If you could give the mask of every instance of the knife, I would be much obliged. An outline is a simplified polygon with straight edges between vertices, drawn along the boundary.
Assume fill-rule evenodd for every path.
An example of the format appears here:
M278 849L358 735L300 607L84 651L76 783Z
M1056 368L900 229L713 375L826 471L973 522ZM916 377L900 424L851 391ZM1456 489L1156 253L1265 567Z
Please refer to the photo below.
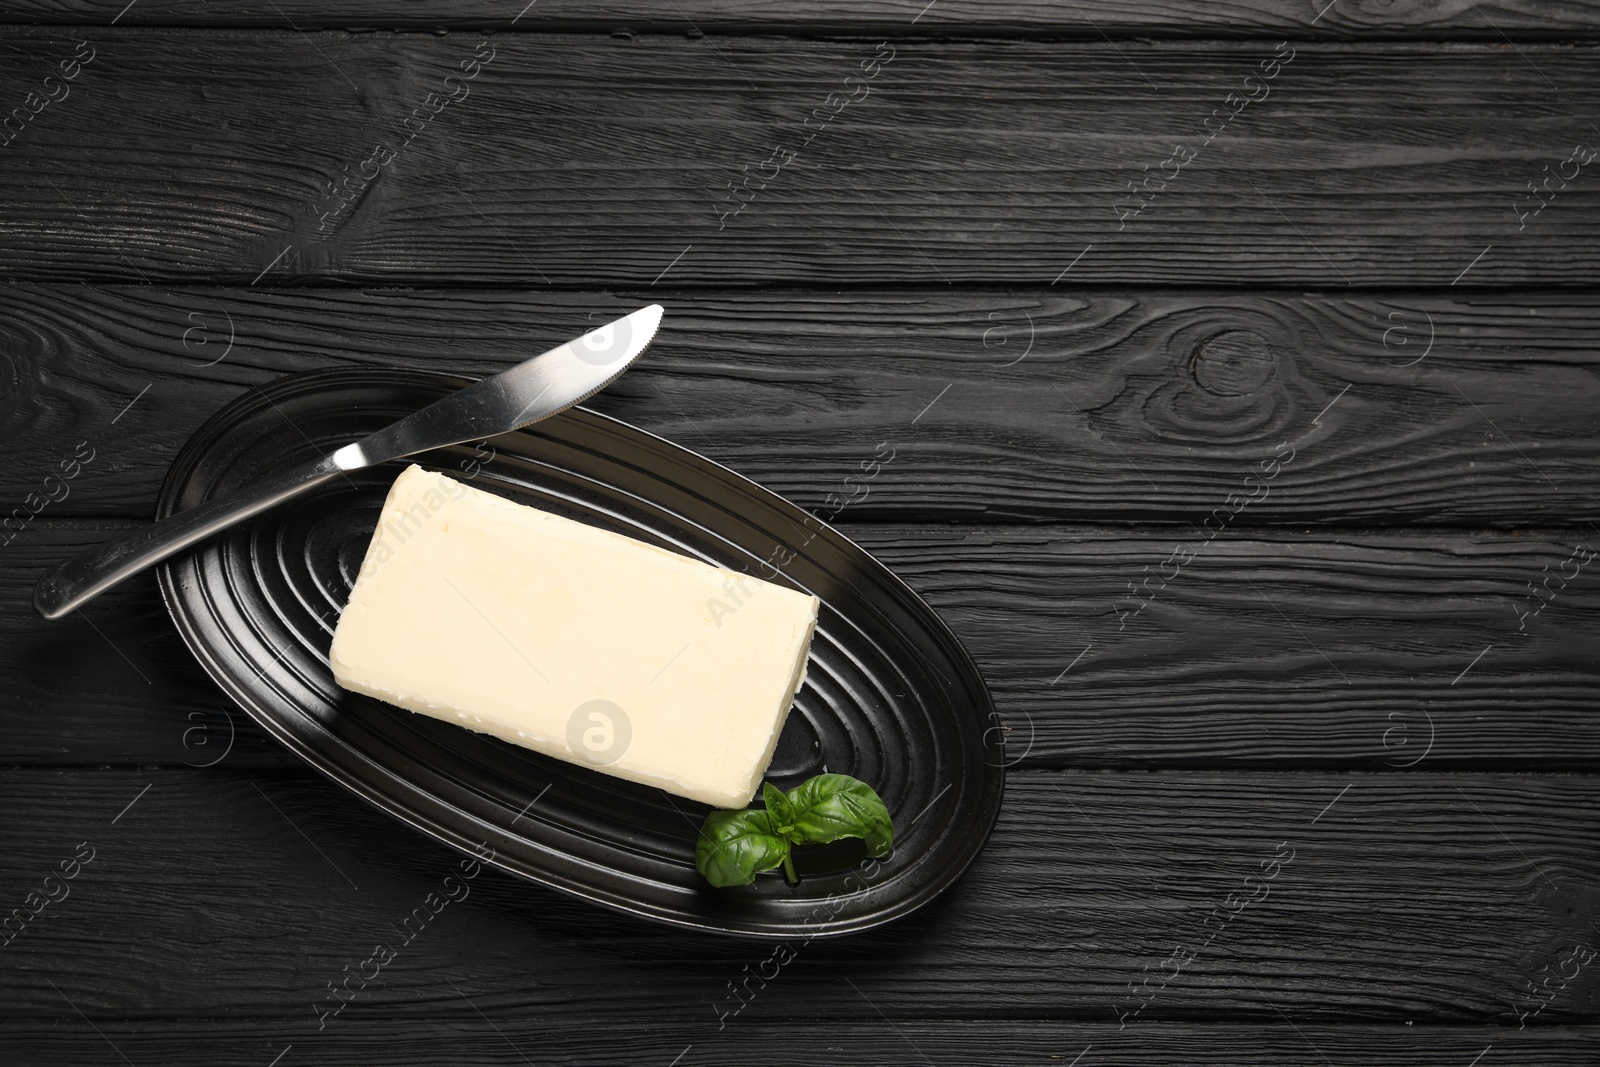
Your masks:
M453 444L480 440L524 427L580 403L619 377L646 350L659 326L664 308L652 304L442 399L394 423L313 462L268 477L244 489L181 512L60 563L41 576L34 590L34 608L47 619L59 618L135 574L219 532L348 472Z

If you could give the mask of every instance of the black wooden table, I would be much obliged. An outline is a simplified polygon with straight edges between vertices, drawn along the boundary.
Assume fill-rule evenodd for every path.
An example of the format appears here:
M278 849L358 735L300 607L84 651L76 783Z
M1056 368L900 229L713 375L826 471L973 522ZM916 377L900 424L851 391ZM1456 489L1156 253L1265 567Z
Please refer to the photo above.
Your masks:
M1557 0L1310 0L1159 3L1154 0L639 0L404 3L400 0L10 0L0 14L0 396L3 400L0 753L0 1062L8 1064L885 1063L1580 1065L1600 1062L1600 661L1600 353L1599 7ZM613 312L656 299L670 314L650 356L592 406L698 450L826 516L906 578L967 642L1011 730L1006 805L986 852L950 893L903 922L780 957L771 945L695 936L613 914L489 871L332 1019L327 992L435 888L456 857L304 768L228 704L180 643L148 575L60 623L33 617L28 592L45 565L147 518L175 450L230 397L290 371L344 365L490 373ZM844 482L886 442L895 458L860 492Z

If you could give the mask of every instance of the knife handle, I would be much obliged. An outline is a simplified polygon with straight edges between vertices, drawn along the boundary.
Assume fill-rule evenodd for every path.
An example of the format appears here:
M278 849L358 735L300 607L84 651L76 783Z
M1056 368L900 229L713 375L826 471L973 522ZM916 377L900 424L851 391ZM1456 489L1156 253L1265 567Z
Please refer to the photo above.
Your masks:
M61 617L133 575L221 531L339 476L343 471L329 457L271 476L238 491L185 510L84 552L54 566L40 577L34 591L34 607L47 620Z

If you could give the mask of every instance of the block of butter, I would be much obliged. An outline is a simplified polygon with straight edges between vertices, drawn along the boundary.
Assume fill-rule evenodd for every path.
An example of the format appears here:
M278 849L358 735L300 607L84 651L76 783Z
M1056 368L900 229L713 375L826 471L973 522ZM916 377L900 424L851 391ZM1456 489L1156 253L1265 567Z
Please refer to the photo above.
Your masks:
M817 598L502 498L412 464L394 482L332 642L330 657L335 679L343 687L554 756L721 808L745 808L760 784L805 671L819 604Z

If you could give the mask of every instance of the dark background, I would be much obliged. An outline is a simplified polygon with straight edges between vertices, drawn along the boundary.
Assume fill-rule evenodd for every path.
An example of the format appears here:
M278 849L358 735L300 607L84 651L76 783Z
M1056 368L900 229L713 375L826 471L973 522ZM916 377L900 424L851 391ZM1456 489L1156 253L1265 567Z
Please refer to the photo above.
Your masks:
M520 2L37 0L0 7L0 117L21 108L0 150L0 503L28 518L0 537L0 913L10 913L87 841L96 857L0 951L0 1060L10 1063L960 1064L1595 1064L1600 1006L1600 721L1596 234L1600 232L1600 5L1533 1L933 2L888 0ZM27 596L44 566L148 517L173 454L209 414L245 389L290 371L339 365L423 367L481 376L649 299L669 308L665 328L644 363L591 405L700 451L819 512L884 440L897 457L835 521L927 597L978 659L1012 732L1006 803L988 849L945 897L888 929L806 946L736 1014L729 983L770 966L771 945L680 934L487 871L323 1030L313 1005L451 871L457 857L304 769L229 706L177 638L148 575L57 624L34 617ZM494 55L469 81L381 168L372 151L473 55ZM1263 860L1293 854L1257 900ZM1219 934L1205 920L1252 897Z

